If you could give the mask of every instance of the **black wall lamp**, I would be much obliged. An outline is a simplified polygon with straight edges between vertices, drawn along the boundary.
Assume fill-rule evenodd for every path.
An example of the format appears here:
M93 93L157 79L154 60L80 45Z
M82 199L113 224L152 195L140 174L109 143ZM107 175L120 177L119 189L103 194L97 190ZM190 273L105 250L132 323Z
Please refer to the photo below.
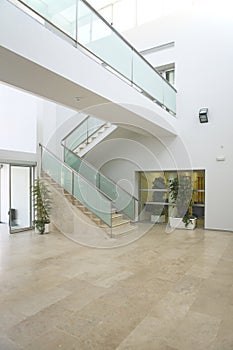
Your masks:
M207 123L208 121L208 108L201 108L199 111L199 117L200 123Z

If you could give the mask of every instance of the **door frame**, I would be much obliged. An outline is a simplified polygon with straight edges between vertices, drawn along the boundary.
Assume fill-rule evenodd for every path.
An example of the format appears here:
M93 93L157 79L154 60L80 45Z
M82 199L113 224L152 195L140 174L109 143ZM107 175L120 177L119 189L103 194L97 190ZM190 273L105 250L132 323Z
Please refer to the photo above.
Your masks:
M34 216L32 200L32 186L34 182L36 170L36 165L20 163L10 163L9 166L9 209L8 213L9 217L9 221L8 226L9 224L9 230L10 234L30 230L33 228L33 224ZM29 218L30 222L28 227L22 227L17 229L17 228L12 229L11 214L12 194L12 167L18 167L29 168L29 182L30 190L29 194L30 198L29 211Z

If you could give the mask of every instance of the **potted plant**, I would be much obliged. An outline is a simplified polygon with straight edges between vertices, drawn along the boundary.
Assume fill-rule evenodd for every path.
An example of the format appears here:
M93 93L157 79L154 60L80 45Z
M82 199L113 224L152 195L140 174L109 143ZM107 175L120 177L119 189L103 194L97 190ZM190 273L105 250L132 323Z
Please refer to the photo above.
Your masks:
M192 229L196 228L196 218L191 215L192 201L192 181L191 176L183 175L179 176L169 180L169 192L172 203L174 204L173 209L173 215L169 219L170 226L173 227Z
M166 193L166 186L165 181L163 177L159 177L155 178L152 184L152 189L156 190L153 192L152 199L153 203L154 201L153 209L153 213L151 216L151 221L154 222L164 223L165 221L165 210L164 206Z
M50 193L47 187L44 182L40 179L35 179L33 187L32 185L33 204L35 220L33 222L36 230L41 234L50 232L49 231L49 226L50 220L49 216L51 207L50 202L51 204L50 197Z

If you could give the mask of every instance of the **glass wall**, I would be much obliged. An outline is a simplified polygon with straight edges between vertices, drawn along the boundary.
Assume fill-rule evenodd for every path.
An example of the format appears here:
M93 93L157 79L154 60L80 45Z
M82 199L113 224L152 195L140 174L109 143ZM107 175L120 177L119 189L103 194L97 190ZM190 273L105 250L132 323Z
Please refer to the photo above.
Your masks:
M190 205L190 212L189 214L197 218L197 226L202 227L204 226L205 200L205 170L194 170L192 171L183 171L139 172L139 192L140 214L140 221L150 221L160 223L167 223L169 219L169 216L173 216L174 209L177 205L173 203L169 190L169 184L173 179L177 178L179 183L183 178L190 179L191 186Z
M13 233L17 231L22 231L28 229L32 227L32 204L31 189L33 178L33 167L29 166L10 165L10 173L9 171L10 179L10 197L9 220L10 232Z

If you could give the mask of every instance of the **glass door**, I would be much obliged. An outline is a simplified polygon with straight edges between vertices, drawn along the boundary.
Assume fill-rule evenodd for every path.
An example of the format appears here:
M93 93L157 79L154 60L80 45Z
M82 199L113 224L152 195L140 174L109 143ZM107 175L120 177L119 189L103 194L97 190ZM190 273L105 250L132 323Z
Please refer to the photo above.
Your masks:
M34 167L25 165L10 165L9 175L10 183L9 219L9 223L10 233L18 232L33 228L32 227L33 216L32 203L31 186L32 186L34 174Z

